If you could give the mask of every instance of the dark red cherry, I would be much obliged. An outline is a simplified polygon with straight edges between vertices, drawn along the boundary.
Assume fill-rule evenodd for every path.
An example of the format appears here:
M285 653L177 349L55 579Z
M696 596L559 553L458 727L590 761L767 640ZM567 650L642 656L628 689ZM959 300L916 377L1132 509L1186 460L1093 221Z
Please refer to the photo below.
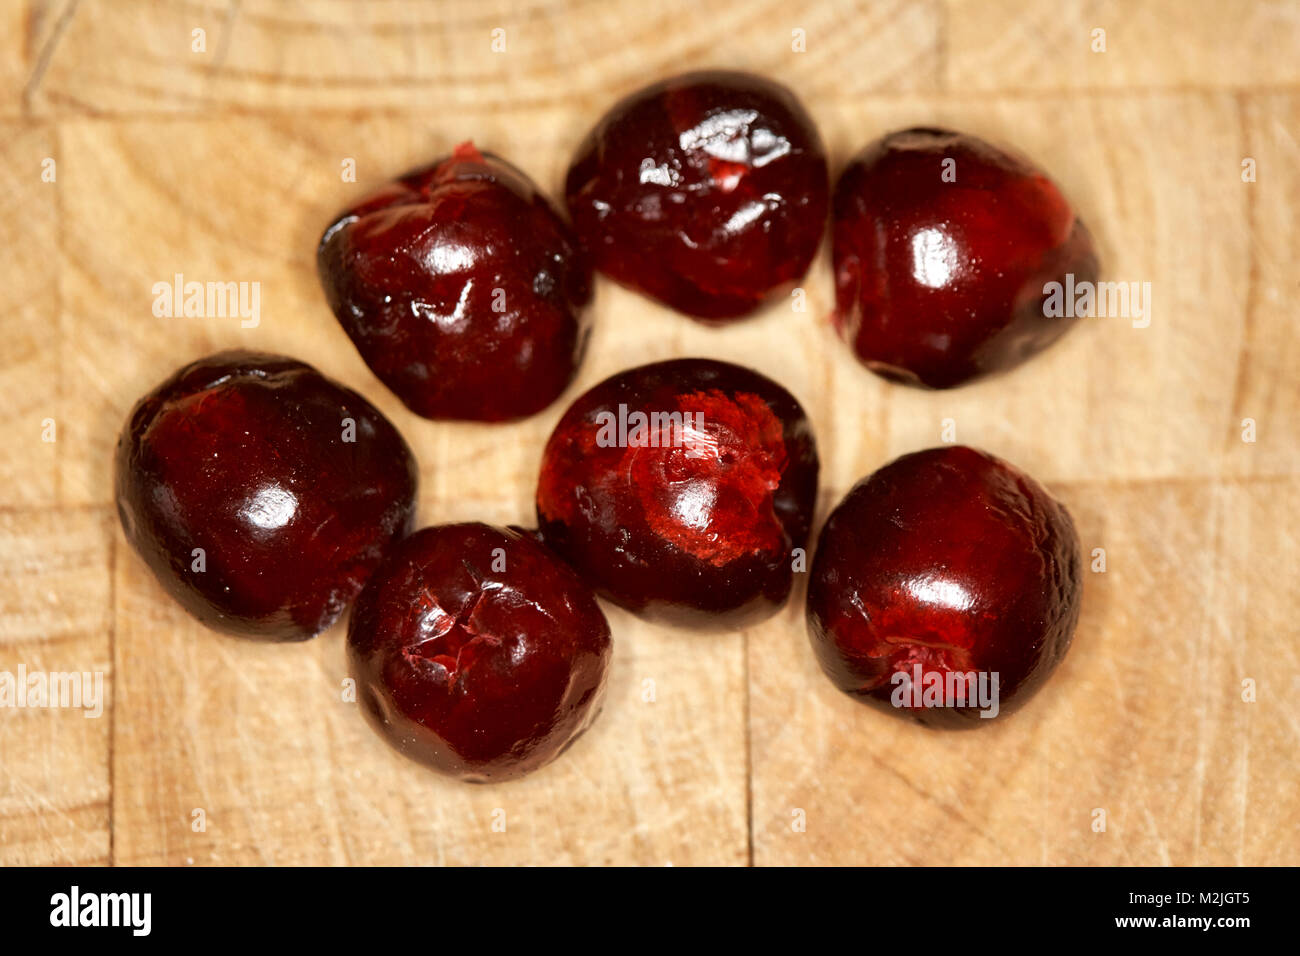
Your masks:
M563 752L590 724L599 711L611 650L609 625L590 591L566 565L534 540L518 531L470 523L426 528L403 540L375 573L353 610L348 637L349 660L364 712L382 736L404 754L442 772L474 783L510 779L539 768Z
M918 386L946 389L988 374L1012 368L1052 343L1073 324L1074 318L1054 317L1045 286L1073 274L1076 283L1096 281L1098 264L1090 235L1056 185L1026 160L968 135L937 129L911 129L889 135L869 146L848 165L835 188L832 217L837 329L865 366L886 378Z
M537 495L540 531L546 543L572 564L596 592L652 619L699 627L742 626L773 613L789 596L797 550L806 542L815 501L818 460L810 425L800 404L784 388L759 373L731 364L703 359L681 359L638 367L611 377L578 398L559 422L545 448Z
M125 535L167 591L207 626L230 633L272 641L303 640L330 626L355 597L391 542L410 530L418 475L413 456L395 427L365 399L298 360L264 353L228 350L184 366L135 404L116 448L115 497Z
M571 217L597 268L628 287L705 322L723 322L748 315L769 298L787 293L807 270L825 229L829 189L826 157L819 133L791 91L769 80L742 72L694 72L648 86L619 102L597 124L580 147L567 175L566 192Z
M1082 586L1079 544L1070 514L1028 475L990 455L964 446L946 446L903 456L858 483L835 509L820 536L806 600L811 641L824 671L841 690L881 709L932 726L974 726L1018 708L1039 688L1066 653L1078 620Z
M413 411L428 418L500 421L528 416L548 406L572 380L590 334L585 311L591 296L591 271L572 233L551 204L522 172L494 155L481 153L467 142L447 158L411 172L341 214L325 231L318 250L318 271L331 309L371 369Z

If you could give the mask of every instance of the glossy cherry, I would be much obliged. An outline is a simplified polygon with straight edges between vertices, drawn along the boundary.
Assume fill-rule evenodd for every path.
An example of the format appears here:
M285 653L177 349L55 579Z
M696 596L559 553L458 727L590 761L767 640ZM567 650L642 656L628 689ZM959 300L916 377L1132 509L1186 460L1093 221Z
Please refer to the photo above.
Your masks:
M550 404L571 381L590 334L586 311L591 295L591 271L572 232L551 204L522 172L494 155L481 153L467 142L447 158L411 172L344 212L326 229L318 250L318 271L331 309L371 369L413 411L428 418L499 421L529 416Z
M208 627L274 642L306 639L331 625L359 591L391 542L410 530L418 475L412 454L395 427L364 398L297 360L267 353L231 351L209 356L183 367L136 403L118 442L115 467L116 504L125 534L166 590Z
M1075 282L1096 282L1098 263L1090 235L1058 188L1028 161L968 135L939 129L910 129L889 135L869 146L848 165L835 188L832 215L837 329L865 366L888 379L931 388L946 388L1016 366L1054 341L1073 324L1074 318L1052 317L1045 286L1073 274Z
M1082 583L1079 544L1070 514L1031 478L1004 461L966 446L945 446L900 457L857 484L832 513L820 537L808 587L807 614L812 644L824 671L841 690L885 711L934 726L975 726L1015 710L1036 691L1066 653L1079 615ZM974 680L963 682L956 675L972 675Z
M715 71L685 74L644 88L616 104L586 136L567 174L566 195L573 222L599 269L622 284L704 322L722 322L749 315L766 300L787 293L808 268L825 230L829 188L825 150L811 119L790 90L767 79L743 73Z
M572 564L596 592L651 619L697 627L742 626L769 615L785 601L791 588L795 549L805 545L815 501L818 460L810 424L800 404L784 388L759 373L732 364L704 359L680 359L638 367L611 377L578 398L558 423L545 448L537 495L539 530L546 543Z
M557 757L590 725L600 707L611 650L609 627L591 591L563 563L532 538L515 531L470 522L422 529L401 543L375 573L353 610L348 637L349 661L365 714L383 737L404 754L444 773L476 783L520 777Z

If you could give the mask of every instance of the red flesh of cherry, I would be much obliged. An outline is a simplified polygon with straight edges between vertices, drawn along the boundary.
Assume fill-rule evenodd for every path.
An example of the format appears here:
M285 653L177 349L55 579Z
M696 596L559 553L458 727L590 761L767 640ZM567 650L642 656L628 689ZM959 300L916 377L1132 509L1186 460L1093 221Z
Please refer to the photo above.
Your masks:
M1089 233L1053 182L1022 158L1008 154L972 136L938 129L912 129L891 134L871 145L851 162L836 185L832 208L833 261L836 289L835 326L863 364L888 379L931 388L946 388L1016 366L1052 343L1072 325L1075 318L1045 316L1045 285L1073 274L1075 284L1097 280L1098 262Z
M416 464L403 438L382 414L359 395L294 359L262 353L230 350L184 366L135 405L117 446L115 469L117 507L126 536L167 591L206 625L226 632L272 641L303 640L330 626L356 595L392 541L410 530L417 482Z
M586 312L591 296L591 271L569 227L526 175L494 155L481 153L467 142L444 160L411 172L340 215L325 231L318 252L318 271L331 309L373 372L413 411L428 418L499 421L526 417L548 406L572 380L590 335Z
M353 610L348 637L349 660L364 711L379 733L402 753L443 773L476 783L519 777L553 760L583 732L598 713L611 651L609 627L591 592L566 565L534 540L516 531L469 523L421 529L401 543L375 573Z
M800 404L780 385L754 371L719 361L683 359L642 366L611 377L577 399L559 422L544 451L537 496L540 533L547 544L568 561L598 593L649 618L696 627L742 626L772 614L787 598L792 583L793 550L805 545L815 501L818 460L810 425Z
M700 71L651 85L618 103L596 125L580 147L567 175L566 192L571 217L597 268L624 285L704 322L719 323L749 315L767 299L787 293L806 271L824 234L829 192L827 162L819 134L798 100L783 86L747 73Z
M982 710L999 717L1015 710L1034 693L1066 654L1077 622L1082 588L1079 544L1070 514L1030 477L1002 460L965 446L947 446L902 456L857 484L832 513L820 537L809 584L807 613L811 642L824 671L841 690L881 709L932 726L972 727L982 723ZM977 685L949 683L949 675L983 673L991 692L991 674L998 674L996 709L976 706ZM923 690L942 681L943 697L927 699ZM906 675L911 685L902 685L898 672ZM966 707L954 691L966 693Z

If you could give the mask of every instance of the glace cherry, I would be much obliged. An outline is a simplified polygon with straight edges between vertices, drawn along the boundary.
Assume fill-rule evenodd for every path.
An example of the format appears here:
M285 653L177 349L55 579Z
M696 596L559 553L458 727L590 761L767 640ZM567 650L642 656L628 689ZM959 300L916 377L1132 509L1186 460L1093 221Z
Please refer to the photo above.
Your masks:
M1014 367L1052 343L1071 326L1078 316L1052 314L1048 283L1095 282L1099 266L1090 235L1058 188L1029 162L971 136L940 129L908 129L872 143L847 166L834 190L832 220L837 329L864 366L891 380L933 388L946 388Z
M331 309L371 369L413 411L428 418L498 421L528 416L548 406L572 380L590 334L586 311L591 295L591 271L568 225L524 173L499 158L464 143L449 157L411 172L341 214L325 231L318 250L318 271Z
M520 776L550 762L582 733L598 713L611 653L610 629L591 592L568 567L533 539L518 532L475 523L424 528L401 543L375 573L353 610L348 637L349 659L365 714L385 739L408 756L446 774L474 782L496 781Z
M841 690L885 711L933 726L972 726L1013 711L1035 692L1065 655L1078 620L1082 585L1079 543L1070 514L1035 481L1007 463L970 447L947 446L902 456L857 484L832 513L819 539L806 602L811 642L824 671ZM963 674L974 674L976 682L958 682Z
M578 398L558 423L545 448L537 494L538 523L545 543L571 563L598 593L650 618L697 627L741 626L772 614L790 594L797 549L805 545L815 501L819 462L809 421L796 399L780 385L752 370L711 359L680 359L638 367L613 376Z
M257 352L229 351L206 357L182 368L135 404L118 443L115 468L116 504L126 536L166 590L200 620L214 629L267 640L302 640L328 627L352 601L392 541L410 530L418 475L412 453L393 425L361 396L295 359Z
M619 102L596 124L580 147L567 175L566 194L572 220L598 269L627 286L704 322L724 322L748 315L768 299L787 293L806 271L824 233L829 191L827 162L821 139L806 111L788 89L770 80L744 73L715 71L686 74L648 86Z

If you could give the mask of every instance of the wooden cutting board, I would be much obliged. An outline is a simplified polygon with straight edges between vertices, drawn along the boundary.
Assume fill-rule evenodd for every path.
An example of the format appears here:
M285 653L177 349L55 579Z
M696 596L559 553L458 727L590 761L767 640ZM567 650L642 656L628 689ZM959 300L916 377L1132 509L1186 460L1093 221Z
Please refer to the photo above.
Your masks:
M1300 3L1014 1L838 2L691 0L355 2L13 0L0 12L0 276L5 287L0 392L0 671L85 671L104 675L102 716L71 709L0 709L0 863L228 864L389 863L779 864L794 863L1255 864L1300 862L1299 414L1300 410ZM526 522L542 443L569 399L608 374L651 359L705 354L750 365L780 380L806 403L823 449L822 516L853 482L898 454L939 443L944 429L1023 466L1069 505L1088 553L1104 548L1107 568L1087 574L1081 623L1069 658L1027 710L976 733L936 734L869 711L831 688L809 653L799 597L776 618L747 632L699 636L653 627L611 607L616 653L607 705L595 728L559 762L519 784L475 788L442 779L394 756L341 697L343 627L304 645L264 647L207 632L166 597L125 542L111 504L110 451L132 401L180 363L231 345L292 353L362 391L402 428L421 460L420 521ZM929 394L889 385L861 370L828 328L829 272L824 249L807 280L807 312L779 305L732 329L708 330L602 281L591 353L570 393L531 421L500 427L429 423L410 414L373 378L327 310L314 275L314 244L330 215L369 188L467 138L506 155L554 193L578 138L616 96L673 71L711 65L753 69L790 83L819 122L837 168L870 139L903 125L947 124L1022 148L1059 181L1096 234L1108 279L1152 283L1151 324L1092 319L1017 373L956 391ZM261 322L154 316L152 285L174 278L261 283Z

